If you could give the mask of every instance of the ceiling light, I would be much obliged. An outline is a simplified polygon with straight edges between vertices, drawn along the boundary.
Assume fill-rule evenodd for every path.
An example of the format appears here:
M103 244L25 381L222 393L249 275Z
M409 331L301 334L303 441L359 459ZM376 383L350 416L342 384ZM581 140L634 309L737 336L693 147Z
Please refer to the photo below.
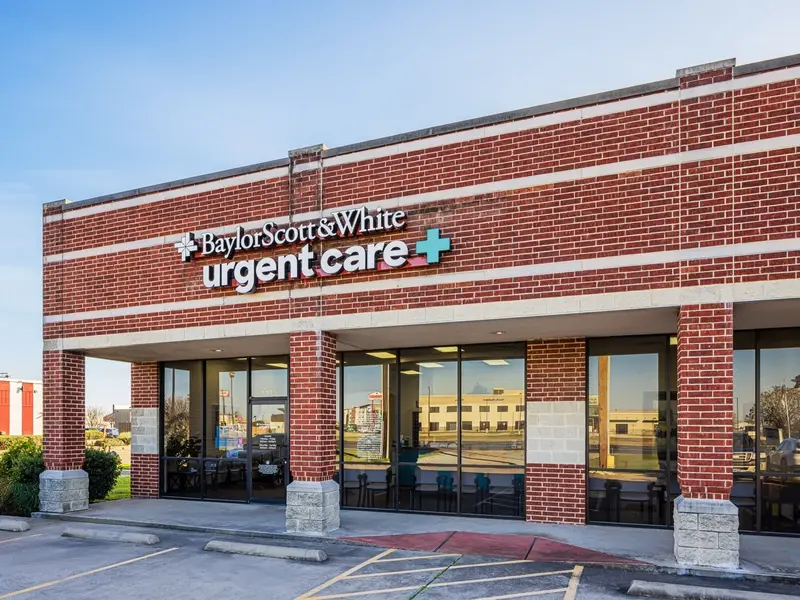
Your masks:
M503 331L494 331L493 334L498 335L502 335L506 333Z
M279 363L266 363L266 366L269 366L283 369L288 368L288 364L287 363L283 363L277 362Z
M509 365L509 364L506 360L502 359L490 359L482 361L486 364L492 366L496 366Z
M212 351L216 353L219 353L223 351L220 349L213 349Z
M677 346L677 341L678 343L677 336L671 336L670 339L670 345L675 346Z
M440 364L435 362L421 362L417 363L420 367L429 368L443 368L443 365Z
M420 375L421 373L420 371L414 370L405 370L401 371L402 374L411 375Z
M379 352L367 352L366 354L373 357L380 359L392 359L396 358L396 355L389 352L381 351Z
M446 346L442 347L434 347L434 350L444 353L454 353L458 351L458 347L456 346Z

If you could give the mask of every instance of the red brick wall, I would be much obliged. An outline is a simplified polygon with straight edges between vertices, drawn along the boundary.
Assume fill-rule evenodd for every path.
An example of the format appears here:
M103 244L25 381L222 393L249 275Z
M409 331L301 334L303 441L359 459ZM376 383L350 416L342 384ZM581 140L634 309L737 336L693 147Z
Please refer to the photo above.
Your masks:
M689 498L728 499L732 483L733 366L733 306L729 303L689 305L680 307L678 321L677 369L678 373L678 476L682 494Z
M159 408L159 368L158 363L131 363L131 408Z
M585 499L586 495L585 478L586 471L584 465L569 465L535 464L526 465L526 520L534 522L584 524L586 520L586 512Z
M586 367L585 363L586 344L584 338L565 338L563 339L530 341L527 346L526 383L527 401L586 401Z
M290 468L293 479L300 481L325 481L331 479L335 469L336 447L336 338L333 334L317 331L305 332L295 332L290 335L290 389L289 402Z
M529 402L586 402L586 342L581 337L531 341L527 343L526 384L526 397ZM526 517L527 521L566 523L586 523L586 513L585 464L557 464L527 463L526 468Z
M800 132L800 111L790 110L800 99L800 83L793 81L704 96L673 103L344 165L295 172L290 180L286 177L45 224L45 255L261 219L455 187L792 134ZM484 195L409 207L409 230L383 238L417 239L427 227L436 226L453 239L453 251L437 266L264 286L269 292L282 289L483 269L488 262L497 267L544 263L794 237L800 224L800 159L800 150L786 149ZM202 260L183 264L171 244L45 265L45 314L50 315L234 295L234 290L206 290L201 281ZM465 291L459 283L444 290L401 290L377 294L376 303L392 302L390 310L416 307L421 295L431 305L530 298L716 283L722 270L735 279L735 261L749 259L750 269L759 268L771 278L796 276L800 253L735 258L722 268L672 263L635 269L633 275L619 270L587 271L468 285ZM77 336L272 318L273 313L307 316L353 312L360 308L344 294L329 297L327 302L295 300L164 313L46 325L45 338ZM685 88L697 81L705 84L730 75L715 72L684 78ZM783 258L793 262L788 269L770 270L769 262ZM273 254L269 251L241 254L242 258Z
M159 368L158 363L131 363L131 408L159 408ZM131 451L131 495L135 498L154 498L159 496L159 458L157 454L146 454L136 453Z
M69 352L55 351L44 351L43 356L43 412L44 458L45 465L48 470L73 470L82 468L85 455L85 360L83 355Z
M131 498L157 498L159 495L159 456L156 454L131 454Z

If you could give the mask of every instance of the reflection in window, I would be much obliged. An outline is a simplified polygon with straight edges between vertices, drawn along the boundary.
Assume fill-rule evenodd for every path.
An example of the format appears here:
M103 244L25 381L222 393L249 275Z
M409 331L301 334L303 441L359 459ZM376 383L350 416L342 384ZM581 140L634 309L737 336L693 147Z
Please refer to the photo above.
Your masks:
M343 505L350 506L436 512L474 512L523 517L525 410L525 348L524 343L474 347L446 346L343 354L343 402L344 458L341 484ZM378 449L372 453L360 452L358 448L369 446L362 440L369 435ZM380 419L355 416L358 409L369 415L380 411ZM381 424L373 431L368 424L376 421Z
M673 383L676 378L676 366L668 336L599 339L589 341L588 381L589 418L587 423L589 443L589 520L662 525L670 524L670 501L679 494L674 469L676 456L671 456L676 440L675 415L668 411L675 409L667 399L667 371Z
M391 457L391 446L394 439L395 417L394 412L397 400L397 383L396 354L389 352L368 352L364 353L348 353L345 360L344 369L342 418L344 433L344 462L388 462Z
M761 530L766 531L800 533L800 330L774 330L758 332L759 370L759 382L758 409L761 427L759 443L761 468L760 488L761 500Z
M480 427L462 433L462 464L467 465L482 465L487 473L505 474L504 467L524 466L525 374L525 361L524 346L513 344L498 344L483 346L465 347L462 352L461 387L462 407L469 407L481 415ZM523 426L509 428L509 422Z
M405 349L400 351L400 429L401 445L399 463L422 463L428 465L456 465L458 452L457 419L458 406L457 393L458 352L441 352L433 348Z
M201 455L203 414L202 377L202 362L187 362L165 363L163 374L163 450L166 457L196 458ZM179 469L181 464L170 464L170 468Z
M206 361L206 431L205 456L209 458L240 457L245 453L247 434L246 424L248 401L248 363L247 359L232 359Z
M251 381L250 396L254 398L284 398L288 396L288 356L273 356L271 357L260 357L251 359Z

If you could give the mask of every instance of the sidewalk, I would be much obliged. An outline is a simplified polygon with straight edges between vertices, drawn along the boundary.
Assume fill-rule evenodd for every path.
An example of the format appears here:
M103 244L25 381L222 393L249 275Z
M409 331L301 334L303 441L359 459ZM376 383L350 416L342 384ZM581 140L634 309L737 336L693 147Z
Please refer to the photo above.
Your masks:
M337 539L365 543L369 537L401 536L402 543L417 543L408 539L410 534L448 534L455 532L521 535L560 542L593 552L609 554L662 567L677 568L672 551L673 541L672 530L591 525L584 526L528 523L522 521L418 514L341 510L341 529L323 537L332 541ZM44 517L128 525L166 527L216 533L240 533L244 535L267 536L285 535L284 507L279 505L216 503L161 499L128 499L90 505L89 510L65 515L37 515ZM743 573L780 573L800 575L800 560L798 556L799 539L771 536L741 535L741 568ZM393 545L390 540L373 540L374 545Z

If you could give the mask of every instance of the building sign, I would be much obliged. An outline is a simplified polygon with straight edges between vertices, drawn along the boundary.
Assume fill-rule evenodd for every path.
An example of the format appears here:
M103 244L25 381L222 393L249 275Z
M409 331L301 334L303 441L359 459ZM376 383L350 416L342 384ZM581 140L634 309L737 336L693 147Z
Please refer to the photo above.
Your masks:
M407 216L405 211L385 211L381 209L371 213L365 207L340 211L313 222L279 227L273 222L267 222L259 231L247 232L241 227L237 227L235 235L221 237L209 232L199 234L187 233L175 246L184 262L188 262L194 257L220 256L229 261L203 266L203 281L206 288L218 288L233 285L238 293L252 293L258 284L304 278L333 276L338 274L426 265L439 263L441 253L451 250L450 238L441 238L439 229L427 229L425 239L416 242L413 253L405 241L395 240L350 246L346 249L330 248L319 254L312 249L311 242L401 231L405 229ZM258 259L232 260L237 252L290 246L303 244L299 251Z

